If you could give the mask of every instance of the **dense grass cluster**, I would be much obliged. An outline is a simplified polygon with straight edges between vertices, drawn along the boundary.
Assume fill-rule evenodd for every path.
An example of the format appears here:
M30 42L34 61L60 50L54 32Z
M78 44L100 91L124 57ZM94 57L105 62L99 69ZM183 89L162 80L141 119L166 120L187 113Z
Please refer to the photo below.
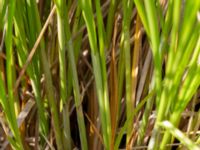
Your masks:
M0 148L17 150L42 149L49 149L68 150L76 148L86 150L148 149L153 150L185 149L196 150L200 149L200 107L200 0L97 0L93 1L89 0L46 0L0 0L0 113Z

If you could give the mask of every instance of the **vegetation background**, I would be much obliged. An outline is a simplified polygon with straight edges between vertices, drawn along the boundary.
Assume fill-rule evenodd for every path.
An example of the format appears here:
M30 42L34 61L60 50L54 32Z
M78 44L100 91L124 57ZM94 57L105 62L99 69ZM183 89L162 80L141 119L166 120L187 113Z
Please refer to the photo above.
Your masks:
M154 150L185 149L196 150L200 149L200 87L200 0L97 0L93 1L89 0L0 0L0 146L2 150L13 149L13 150L50 149L66 150L75 149L89 150L146 149Z

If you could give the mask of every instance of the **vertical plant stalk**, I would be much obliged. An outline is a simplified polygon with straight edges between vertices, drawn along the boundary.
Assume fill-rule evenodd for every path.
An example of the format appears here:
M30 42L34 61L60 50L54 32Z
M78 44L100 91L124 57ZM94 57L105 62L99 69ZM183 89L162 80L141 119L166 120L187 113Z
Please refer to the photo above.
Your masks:
M58 150L63 150L62 136L60 126L59 115L58 110L55 99L54 90L51 74L49 65L45 51L45 48L44 39L41 39L39 55L41 62L41 63L45 78L45 88L52 116L53 123L54 127L54 131L55 135L56 143ZM38 10L37 6L36 1L28 0L27 5L28 5L31 12L32 12L32 16L29 21L30 24L34 24L35 26L34 30L35 30L33 37L34 36L38 34L35 34L36 33L40 34L39 33L41 29L41 24Z
M110 5L108 15L106 29L107 40L107 44L109 47L108 43L109 44L112 39L111 40L113 33L112 35L113 31L113 28L112 30L114 21L115 16L114 18L117 2L117 0L111 0L110 3Z
M167 63L166 76L166 80L165 78L166 82L168 77L171 78L171 74L172 76L170 69L172 69L168 66L171 66L172 68L173 62L173 61L175 58L176 45L177 37L178 36L177 33L179 24L180 6L180 1L174 1L173 9L174 13L173 20L173 26L171 34L171 39L172 41L170 45L169 56L169 58ZM169 85L166 88L164 87L161 97L160 104L158 108L158 115L156 121L157 122L163 121L161 120L163 119L165 112L164 114L165 110L163 108L167 106L168 100L166 100L170 98L168 97L169 91L169 86L171 89L171 83L167 82L169 83L164 83ZM169 79L168 80L169 82Z
M66 27L64 32L66 37L67 44L68 56L69 61L71 70L72 71L71 75L73 76L72 82L74 95L76 109L78 125L80 134L81 146L83 150L87 150L88 148L87 138L86 134L86 130L85 125L84 118L81 101L81 97L79 88L78 73L77 75L76 63L74 54L74 50L71 33L70 28L68 21L68 15L65 15L64 11L67 10L64 8L66 8L64 4L63 5L63 19L65 18L64 25Z
M6 114L7 112L9 115L7 117L9 124L11 130L14 136L15 140L11 141L13 140L10 141L13 148L14 149L19 150L17 149L21 149L23 150L23 147L19 130L17 125L17 121L16 117L17 113L16 114L18 108L15 107L16 103L17 103L14 99L13 87L14 83L13 74L15 73L14 70L14 63L12 43L12 34L13 18L15 10L15 5L16 1L14 0L12 0L8 2L8 14L7 19L6 34L5 38L6 52L6 68L7 78L8 94L8 104L6 104L8 108L6 108L7 110ZM6 99L3 100L6 100L7 98L6 97L2 97ZM5 93L4 90L2 94ZM3 86L2 87L3 89Z
M86 132L85 124L84 120L83 109L82 111L81 97L79 87L78 75L77 73L75 60L74 51L72 40L70 29L68 22L65 22L66 28L66 36L68 43L67 41L68 54L68 58L70 62L70 65L72 69L72 73L73 79L72 81L74 94L76 109L78 125L80 134L81 145L83 150L87 150L88 148Z
M134 0L134 4L135 4L139 15L145 29L148 36L149 36L150 32L149 29L150 31L148 23L147 16L146 12L144 11L145 9L143 2L140 0Z
M177 102L175 106L174 111L172 114L170 118L170 122L174 125L177 126L179 123L181 116L181 114L186 107L189 102L196 91L200 84L200 77L199 75L200 71L200 67L198 64L198 58L200 51L200 38L198 38L195 49L193 52L193 56L191 59L187 75L179 92L179 94L177 98ZM170 136L169 132L165 132L161 144L161 148L165 146L169 141L170 140ZM197 35L199 35L198 33L197 31Z
M8 8L10 8L10 12L9 10L8 15L7 29L5 38L6 46L6 56L8 61L6 61L7 79L7 83L8 89L13 89L14 84L16 76L16 74L14 66L13 47L12 49L12 31L13 21L15 9L15 0L8 4ZM10 101L10 102L14 104L14 109L16 117L19 114L20 110L18 95L15 93L13 93L13 90L8 90L8 94ZM15 101L14 99L15 96ZM10 5L12 6L9 6Z
M83 150L87 150L88 148L87 140L86 131L84 120L83 109L82 111L81 97L79 89L79 85L77 72L76 67L74 54L73 52L72 41L71 38L68 42L68 56L71 64L73 79L73 84L74 94L76 109L78 124L80 135L81 145Z
M173 20L172 37L172 41L170 46L169 57L167 65L166 77L165 84L169 86L164 86L163 93L161 99L161 103L160 107L158 111L158 117L156 121L157 122L161 121L173 111L178 111L175 116L172 113L173 119L169 119L176 127L179 123L180 115L184 108L183 105L188 103L190 99L186 97L186 91L184 92L184 100L188 102L183 102L177 101L174 103L173 99L179 99L176 93L183 93L181 91L179 86L182 85L181 87L183 88L187 78L191 78L195 79L197 77L191 73L188 68L188 73L186 74L186 78L184 82L182 80L185 72L187 68L187 65L193 52L193 56L198 50L194 49L196 42L199 37L199 28L200 26L198 22L196 25L196 15L198 11L200 4L198 0L197 4L195 1L187 1L185 4L183 21L181 21L182 25L179 25L181 14L181 4L183 3L176 1L173 6L175 14ZM163 149L167 143L170 142L171 137L169 132L165 132L163 139L160 146ZM162 112L164 107L168 106L164 115ZM191 81L190 88L187 89L191 89L195 90L195 85L192 89L192 79ZM181 105L180 109L175 110L176 105ZM173 79L170 78L173 76ZM198 42L197 45L198 48ZM192 12L191 10L192 7Z
M115 149L114 148L115 138L117 126L118 119L119 105L119 100L118 95L119 97L118 90L118 84L117 75L116 58L116 52L115 54L116 48L116 41L118 30L119 16L120 15L116 15L115 20L113 36L112 42L112 46L111 61L110 66L111 70L110 75L110 100L111 122L112 137L111 142L111 150Z
M117 70L118 78L117 76L118 82L118 102L121 103L122 96L123 90L124 79L125 73L125 62L123 44L123 38L121 38L120 45L120 49L121 49L120 53L118 66ZM121 107L121 105L119 105L119 111L120 113ZM119 115L119 113L117 114Z
M42 66L45 78L45 88L47 96L47 98L49 102L51 112L53 121L55 137L56 137L56 142L58 150L62 150L63 149L62 138L61 129L60 131L59 115L57 107L55 100L55 98L53 86L52 79L49 67L49 63L48 63L46 55L44 49L44 45L43 45L40 51L40 56L42 59Z
M153 54L154 62L154 75L155 85L157 96L156 95L157 102L158 104L160 99L161 93L161 80L162 82L161 76L162 78L161 69L161 54L159 50L160 39L159 35L159 31L157 19L156 10L156 5L154 1L144 0L144 7L141 1L135 0L135 3L138 10L138 12L144 25L145 29L150 40L150 42ZM155 139L154 138L151 140L155 142ZM154 137L155 134L154 133L152 137ZM146 14L145 11L142 10L146 10Z
M105 68L106 68L104 60L104 50L101 46L100 53L98 50L96 34L95 27L95 23L93 14L91 1L87 1L79 0L79 3L82 9L83 16L85 21L88 33L89 41L91 49L92 57L92 61L94 72L95 81L97 90L97 94L98 98L101 121L103 137L105 149L109 149L110 148L111 138L111 133L110 114L108 96L107 86L106 77L106 72ZM101 26L102 25L99 21L101 21L101 17L99 13L98 15L98 19L99 18L98 24ZM101 42L102 42L102 37L100 37L100 45L103 46ZM102 27L100 27L97 29L102 31ZM100 1L96 3L99 5Z
M155 90L153 90L142 100L141 101L135 108L131 114L132 115L128 118L126 120L123 126L120 130L117 137L116 136L116 140L114 150L118 150L119 148L119 147L122 137L126 132L130 124L131 122L132 124L132 118L138 113L147 101L151 99L155 94Z
M139 64L139 54L141 50L142 36L141 31L141 27L142 25L140 20L139 15L137 15L136 22L136 26L135 37L133 53L132 67L131 72L131 99L133 104L133 108L135 107L136 99L136 92L138 76ZM128 147L132 147L132 143L133 141L132 139L128 139L130 140L130 145L128 145ZM134 130L133 128L132 130Z
M4 19L6 15L6 5L7 7L6 2L5 0L1 0L0 3L0 31L2 29L5 22L4 23ZM2 48L1 46L3 45L0 45L0 48ZM1 52L1 49L0 50Z
M45 116L45 110L44 106L42 102L41 95L40 90L41 92L40 81L40 75L36 72L34 70L36 65L33 65L33 63L37 64L37 62L33 61L30 64L27 69L27 74L29 75L31 82L32 87L34 92L38 110L39 120L39 127L42 135L47 136L48 130L48 125L47 120ZM18 0L18 2L16 5L16 9L18 13L15 14L15 20L14 24L15 30L15 34L18 42L16 42L17 52L19 60L21 66L25 63L28 53L28 46L26 42L26 37L24 29L25 29L23 21L23 17L22 13L24 10L22 1Z
M57 19L57 24L58 34L59 52L59 61L60 79L60 93L61 101L60 108L62 112L62 110L63 105L66 101L66 69L66 45L65 36L64 17L64 7L65 3L59 0L56 1Z
M124 39L123 44L125 63L125 72L126 90L126 113L127 113L126 117L129 118L130 118L131 114L133 111L133 106L134 106L133 102L131 98L131 66L130 49L130 28L131 14L131 10L133 5L132 1L128 0L123 0L123 16L124 14L123 21L122 34L123 34L122 38ZM130 122L127 131L126 141L128 145L128 142L131 136L132 126L132 124L133 122ZM133 121L133 117L132 120Z
M107 126L108 141L108 145L110 146L111 149L111 135L112 137L111 129L111 125L110 108L109 101L108 90L108 86L106 68L106 61L105 44L106 38L104 36L105 31L103 22L103 18L101 10L100 1L96 1L95 3L96 5L97 23L98 35L99 45L100 55L100 59L102 74L103 93L104 97L104 104L106 115L105 114Z
M46 55L44 49L44 45L43 45L40 51L40 56L42 60L42 67L44 72L45 80L45 88L47 96L47 98L49 102L51 112L53 121L55 137L56 137L56 142L58 150L63 150L62 136L60 126L59 115L55 99L54 91L53 86L52 79L50 71L49 66Z
M66 84L67 86L66 75L66 47L65 28L65 15L67 15L67 14L63 12L66 10L65 2L61 0L56 0L55 3L56 3L57 17L58 38L59 46L59 62L60 80L60 109L61 113L63 111L64 128L63 143L63 145L65 149L71 149L71 136L69 112L69 103L67 100L67 89ZM63 108L64 103L66 105L64 109ZM66 144L64 144L65 143L66 141Z
M136 30L134 35L135 35L134 47L133 52L132 68L131 73L132 88L131 92L132 91L131 97L134 103L135 106L136 98L136 92L137 82L139 66L139 55L142 48L142 34L141 32L142 26L139 15L137 15L136 24Z
M143 143L148 123L149 117L150 117L154 102L155 97L150 100L148 100L146 106L145 104L145 109L142 117L142 121L140 125L140 127L138 131L137 146L143 145ZM143 89L144 89L145 84L144 82L147 78L147 73L150 72L150 76L152 76L152 70L150 66L152 65L152 53L150 49L149 47L148 51L142 70L141 75L142 73L142 77L140 79L138 87L136 101L136 106L141 97ZM154 84L154 80L151 80L151 82L149 88L149 93L153 90L155 85Z
M159 34L159 29L157 19L156 10L156 6L155 2L147 0L144 1L144 2L146 10L147 18L149 29L149 35L152 49L153 53L154 60L154 64L155 70L154 68L155 80L155 84L157 92L157 97L158 101L161 95L161 89L162 91L161 83L162 79L160 78L162 77L161 70L162 63L161 60L161 54L159 50L160 39Z
M83 25L84 21L83 16L82 18L81 10L80 6L77 5L75 17L75 20L73 24L72 34L76 34L82 25ZM73 43L74 45L74 51L75 59L76 63L77 63L80 50L82 42L82 38L83 34L82 32L75 40ZM68 64L67 69L67 99L71 96L72 90L72 78L73 80L72 75L71 68L70 64ZM76 3L78 2L73 2Z

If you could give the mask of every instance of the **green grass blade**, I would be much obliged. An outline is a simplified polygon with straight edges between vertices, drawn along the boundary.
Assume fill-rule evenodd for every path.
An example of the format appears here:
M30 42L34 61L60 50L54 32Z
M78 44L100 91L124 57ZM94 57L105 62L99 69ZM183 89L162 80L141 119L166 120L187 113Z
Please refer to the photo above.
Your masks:
M160 41L159 30L157 19L158 18L156 14L156 7L155 2L149 0L145 0L144 2L146 10L148 25L149 29L149 33L150 43L152 48L154 64L155 70L154 68L155 80L155 84L157 92L157 97L159 100L161 93L161 88L162 90L161 83L161 54L159 50Z
M76 68L76 63L75 59L74 52L73 44L69 27L69 25L70 24L66 23L67 31L67 39L68 57L70 64L70 65L72 69L73 81L72 79L74 93L76 109L77 115L78 123L80 134L82 148L83 150L87 150L88 148L87 140L86 131L84 120L83 109L82 111L81 97L79 89L79 85L78 76Z
M41 61L41 65L44 73L45 79L45 86L46 94L49 104L52 116L54 126L54 130L57 147L60 150L64 149L63 148L62 137L60 125L58 109L56 105L54 91L54 89L51 74L49 65L45 51L45 46L44 39L42 39L40 43L40 47L39 56ZM36 1L28 0L27 3L31 16L27 19L29 19L29 26L30 24L34 25L35 28L32 29L35 30L31 32L31 37L35 38L35 40L41 29L41 24L39 16L39 14L37 6Z
M22 13L24 8L22 7L24 6L22 2L22 1L19 0L17 4L16 5L16 11L18 11L19 12L15 14L15 33L17 42L16 43L19 60L21 66L25 63L28 53L28 46L26 42L26 35L24 29L23 19L23 15ZM41 95L40 90L41 92L40 81L39 82L40 75L36 73L38 72L33 71L35 70L33 63L38 63L33 61L28 67L27 70L27 72L30 78L32 86L36 98L37 108L38 106L39 123L41 134L46 135L47 135L48 131L48 127L47 120L45 116L45 111L44 106L42 102Z
M109 149L110 148L111 138L111 131L110 126L112 125L108 123L111 121L107 118L110 116L106 116L110 114L108 107L108 100L106 103L107 97L107 93L104 82L106 78L105 77L105 70L102 70L102 61L104 60L101 60L100 55L98 50L97 41L96 35L94 18L92 10L92 6L91 1L88 1L86 2L82 0L79 0L79 3L82 9L83 16L85 21L88 33L89 41L91 49L92 57L93 70L97 89L97 93L100 111L101 122L103 135L105 149Z
M200 148L193 142L184 135L181 131L177 129L168 121L164 121L157 124L160 125L160 126L165 128L172 134L183 144L190 150L199 150Z
M125 134L125 130L127 133L127 129L129 125L132 121L132 119L141 109L147 101L151 99L155 94L155 90L151 90L153 91L150 93L142 100L141 101L136 107L131 114L127 119L123 126L119 132L117 137L116 140L114 149L116 150L120 148L119 147L123 134Z
M127 117L128 119L131 115L133 110L134 104L131 98L131 66L130 49L130 32L131 10L133 5L132 1L127 0L123 0L123 4L122 2L123 8L123 14L124 16L122 26L122 37L124 41L123 42L123 49L125 61L125 76L126 88L125 86L126 92L126 107ZM127 130L127 136L126 141L128 144L128 140L129 141L132 128L132 123L131 121Z
M1 0L0 3L0 31L3 27L4 21L5 20L6 10L6 5L5 0Z
M109 47L109 44L111 41L113 31L114 17L116 9L116 8L118 1L119 0L111 0L110 3L108 15L107 21L106 28L107 42L106 43Z
M105 50L105 46L106 40L104 36L105 31L103 23L103 19L101 11L100 2L101 1L97 1L95 2L96 6L97 21L98 35L99 46L100 56L101 65L102 75L103 88L104 100L104 105L106 112L105 118L106 116L107 130L108 138L109 145L111 145L111 127L110 109L108 93L108 86L106 68L106 59L105 54L106 54Z
M142 22L145 29L147 33L148 36L150 33L149 29L150 31L148 23L147 16L143 2L140 0L134 0L134 2L136 6L137 10Z
M14 66L13 49L12 34L13 18L15 10L15 5L16 1L14 0L8 2L8 13L6 33L5 39L6 51L7 60L6 63L7 83L8 89L8 104L9 108L7 108L10 113L9 118L6 118L10 120L9 123L9 125L14 136L16 140L16 143L17 147L12 147L15 149L23 149L23 147L21 139L19 130L17 124L16 114L18 110L16 109L19 109L15 107L17 102L14 99L14 94L12 88L13 90L14 81L13 74L15 73L14 70Z
M64 113L65 111L65 114L63 114L64 120L64 134L63 143L66 142L66 144L62 145L66 148L64 149L71 149L71 134L70 127L69 108L69 104L67 101L67 89L66 70L66 50L65 25L65 18L66 12L65 14L66 6L64 2L65 1L61 1L57 0L54 2L56 3L57 17L58 38L59 46L59 63L60 81L60 111ZM66 105L65 108L67 109L63 110L63 107L64 103Z

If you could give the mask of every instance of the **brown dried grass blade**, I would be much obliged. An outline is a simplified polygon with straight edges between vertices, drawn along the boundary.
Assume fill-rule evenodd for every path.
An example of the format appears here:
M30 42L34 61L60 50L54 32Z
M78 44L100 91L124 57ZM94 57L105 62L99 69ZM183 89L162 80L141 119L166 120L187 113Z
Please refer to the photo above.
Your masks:
M111 58L110 67L111 68L110 71L110 102L111 120L112 135L111 144L111 150L115 149L114 148L115 137L117 125L118 117L119 100L118 99L118 85L117 74L116 59L116 55L115 51L116 45L116 39L118 31L118 21L120 20L120 16L118 13L115 18L115 22L113 35L112 44Z
M131 97L133 105L133 107L135 107L136 97L137 86L138 80L139 61L139 54L142 48L141 43L142 45L142 25L139 15L137 14L136 22L136 26L135 35L133 54L132 66L131 75L131 83L132 81L131 88ZM127 149L130 149L132 146L134 137L132 136L130 140L127 145ZM133 131L132 131L133 133L135 132Z

